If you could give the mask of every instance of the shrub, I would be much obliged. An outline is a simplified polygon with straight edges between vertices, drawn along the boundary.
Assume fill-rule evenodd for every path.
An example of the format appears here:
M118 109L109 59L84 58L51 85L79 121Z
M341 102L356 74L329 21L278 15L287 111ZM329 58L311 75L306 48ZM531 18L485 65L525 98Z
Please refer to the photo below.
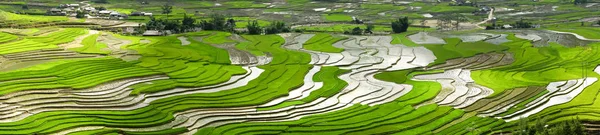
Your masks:
M286 26L287 25L283 22L275 21L276 22L272 22L266 29L265 27L265 33L268 34L273 34L285 32L290 32L290 27Z
M516 25L513 27L518 28L532 28L532 24L531 22L527 22L522 19L520 20L516 22L515 23L514 25Z
M226 21L224 16L219 14L214 14L210 15L211 20L208 21L204 20L201 22L200 26L205 30L217 30L221 31L225 30L226 26L225 28Z
M182 28L180 28L184 31L188 31L191 30L195 28L195 21L197 21L190 16L187 16L187 14L184 14L184 17L182 21Z
M76 18L85 18L85 13L81 11L77 11Z
M547 125L546 120L544 119L538 119L533 126L528 124L528 118L522 118L519 122L516 131L513 131L512 135L586 135L585 126L583 126L579 120L580 119L575 119L564 121L551 125Z
M394 33L399 33L406 32L408 28L410 23L409 22L408 17L402 17L400 18L396 21L392 22L392 29Z
M356 27L354 28L350 31L345 31L344 34L358 35L362 35L363 31L360 27Z
M249 34L256 35L260 34L262 33L262 29L260 25L259 25L257 20L255 20L251 22L248 22L247 29Z

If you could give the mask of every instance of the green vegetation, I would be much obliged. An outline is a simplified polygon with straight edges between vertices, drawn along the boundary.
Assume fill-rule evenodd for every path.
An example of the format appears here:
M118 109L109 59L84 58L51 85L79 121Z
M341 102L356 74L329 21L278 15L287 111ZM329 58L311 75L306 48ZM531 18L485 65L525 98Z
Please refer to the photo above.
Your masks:
M582 78L582 70L587 70L592 71L597 66L591 65L582 67L581 62L585 61L594 63L597 59L595 53L599 50L593 49L599 44L589 44L591 48L585 47L577 47L569 48L556 44L552 44L547 47L532 47L532 44L528 40L518 39L512 35L508 38L514 41L506 43L503 45L511 48L508 50L515 53L514 57L515 61L510 65L492 69L473 71L471 77L479 84L492 88L495 92L492 96L497 95L505 90L519 87L532 86L542 86L555 81L575 79ZM497 76L506 76L508 77L497 78ZM591 74L588 76L595 76L598 74Z
M0 43L1 48L0 49L0 54L6 54L22 52L29 51L45 49L54 49L59 47L57 45L66 43L71 42L78 36L82 35L86 32L84 29L74 28L68 28L70 29L65 29L55 32L50 33L46 35L40 36L24 36L18 40L14 40L14 36L8 36L7 39L11 39L13 37L13 40L8 40L6 42Z
M333 25L325 25L307 26L303 26L295 28L301 30L306 31L325 32L339 32L339 33L343 32L347 30L350 30L356 27L358 27L362 29L366 29L367 26L366 25L354 24L337 24ZM373 31L380 32L388 32L392 30L390 27L381 25L374 25L374 27Z
M288 101L279 104L274 106L262 108L257 109L260 111L273 110L290 106L294 105L298 105L308 103L316 100L319 98L325 98L330 97L341 91L345 87L349 84L342 80L337 77L345 73L350 72L347 70L343 70L336 67L322 67L320 71L316 73L313 77L313 81L318 82L323 82L323 87L310 93L310 95L300 100Z
M519 128L513 132L513 134L518 135L564 135L568 134L573 135L586 135L587 133L585 130L585 128L578 119L575 119L554 124L550 126L548 125L544 119L538 119L535 123L535 125L530 125L528 124L528 120L526 117L525 119L521 119L519 122Z
M398 20L391 23L391 27L394 33L400 33L405 32L407 31L410 24L410 20L409 22L408 17L402 17L398 19Z
M2 84L2 91L0 91L0 95L4 95L12 92L21 91L43 89L71 88L76 89L80 89L92 87L102 83L125 78L138 77L161 74L160 73L112 58L88 58L90 59L72 60L61 62L49 63L15 71L7 72L0 74L0 80L9 82Z
M153 16L131 16L127 19L109 21L127 25L131 24L117 21L129 21L145 23L144 27L132 34L122 34L123 29L98 28L84 21L86 12L74 11L67 16L42 16L52 8L63 9L60 4L87 3L74 0L39 0L35 1L0 1L0 112L0 134L59 134L69 132L76 135L99 134L146 134L156 135L194 133L202 135L209 134L347 134L352 135L375 134L414 135L449 134L503 134L510 133L520 135L585 134L585 130L598 127L592 122L600 120L600 82L586 82L558 92L545 89L554 82L586 78L593 80L600 77L595 71L600 63L599 42L556 35L545 30L575 33L589 39L600 39L600 20L590 15L599 14L597 1L581 0L572 1L556 0L525 1L521 0L454 2L318 0L257 1L243 0L207 1L188 0L170 1L151 0L133 1L111 0L95 0L88 2L91 6L124 13L151 12ZM418 44L407 37L419 32L443 39L446 44ZM298 45L300 41L286 41L299 33L315 34L298 49L287 45ZM454 73L434 81L416 80L415 75ZM138 36L146 30L172 31L171 35L153 36ZM524 114L523 109L531 109L537 112L526 112L528 118L515 121L505 121L515 113ZM493 27L487 31L480 28L492 24L499 27L509 23L515 28L533 28L527 30ZM542 37L541 42L517 38L516 33ZM279 101L293 94L302 87L302 96ZM555 101L548 96L561 97L559 105L544 106ZM489 11L488 7L494 7L493 22L487 21ZM99 34L88 34L89 28L103 32ZM373 45L382 42L405 46ZM341 100L348 96L357 96L351 101ZM456 78L459 70L458 78L464 81L445 82ZM340 46L339 42L357 42ZM311 78L305 78L308 73L315 73ZM482 41L466 42L484 37Z
M447 43L444 45L422 45L431 50L436 55L437 59L429 65L434 65L443 63L447 60L455 58L469 57L477 54L484 53L508 50L508 47L495 45L490 43L480 41L476 42L463 42L459 39L455 38L444 39Z
M63 22L68 20L68 18L66 17L50 16L39 16L21 15L8 12L0 10L0 26L1 28L8 27L24 27L45 26L49 26L48 23L59 22Z
M352 16L347 15L343 14L325 14L321 15L323 16L325 20L329 21L338 22L348 22L352 21Z
M75 48L71 49L74 51L87 54L109 54L110 52L111 51L105 50L107 47L107 45L103 43L98 43L97 40L98 36L100 36L100 34L93 34L95 35L91 35L83 39L81 45L82 43L83 47Z
M333 48L333 44L342 40L347 39L343 37L335 37L329 34L320 33L318 34L317 34L310 39L304 43L303 47L308 50L318 51L325 52L334 53L338 53L343 51L343 49L334 47Z
M589 39L600 39L600 36L597 34L600 33L600 27L560 27L562 28L556 27L551 27L550 30L552 30L564 32L568 32L575 33Z

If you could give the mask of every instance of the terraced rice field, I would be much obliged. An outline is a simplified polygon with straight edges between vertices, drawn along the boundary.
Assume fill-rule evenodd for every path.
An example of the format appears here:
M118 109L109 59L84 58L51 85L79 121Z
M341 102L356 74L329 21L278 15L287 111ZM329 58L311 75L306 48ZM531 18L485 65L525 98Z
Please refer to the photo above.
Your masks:
M63 16L35 16L21 15L8 12L0 10L0 27L4 28L9 27L32 27L49 26L53 23L60 22L64 22L68 21L68 18Z
M238 35L214 31L206 31L156 37L125 36L113 33L82 29L62 28L40 34L30 34L43 29L0 33L0 134L358 134L397 134L401 135L442 134L480 134L501 133L515 129L519 118L527 117L534 119L545 117L552 123L577 117L586 122L599 120L597 113L599 82L600 42L588 42L581 46L570 46L554 43L544 46L533 46L535 42L508 32L502 34L484 33L485 37L475 39L439 36L435 34L422 33L425 38L440 39L435 45L410 36L419 36L417 32L385 36L355 36L321 33L310 34L288 33L273 35Z

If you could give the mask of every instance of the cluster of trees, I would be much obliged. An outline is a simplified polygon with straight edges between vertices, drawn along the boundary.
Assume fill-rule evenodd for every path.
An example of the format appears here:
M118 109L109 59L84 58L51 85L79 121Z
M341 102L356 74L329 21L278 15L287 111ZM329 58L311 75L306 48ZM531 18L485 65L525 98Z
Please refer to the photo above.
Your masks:
M234 27L235 29L236 24L235 20L231 18L227 19L226 18L224 15L218 14L214 14L210 15L211 20L203 20L199 23L199 27L203 29L204 30L210 30L225 31L234 32Z
M85 14L87 14L85 12L81 11L78 10L76 13L76 18L85 18Z
M250 21L247 26L248 34L256 35L259 34L268 34L275 34L280 33L291 32L291 28L284 23L285 22L276 21L272 22L267 26L263 28L258 22L259 21L253 20L255 21Z
M527 22L522 19L518 20L520 21L515 22L514 27L515 28L533 28L533 26L531 22Z
M372 24L368 24L364 30L359 27L356 27L350 30L348 30L344 31L344 34L355 35L372 34L373 34L373 32L374 26Z
M516 21L513 25L512 23L512 28L517 28L521 29L526 28L536 28L536 25L535 25L530 22L526 21L522 19L518 20L520 21ZM499 29L504 29L504 26L502 25L498 25L494 22L493 21L492 25L488 26L486 26L486 30Z
M513 135L586 135L585 126L583 126L579 120L580 119L575 119L564 121L551 125L547 124L545 119L538 119L535 123L535 125L529 125L528 122L527 118L524 118L519 121L519 124L517 130L512 132Z
M173 33L177 33L193 31L197 28L196 20L190 16L188 16L185 13L182 21L176 20L161 19L157 19L153 17L151 17L149 22L145 26L147 30L169 31Z
M399 19L392 22L391 26L394 33L399 33L406 32L411 23L408 17L400 17ZM354 35L373 34L374 27L375 26L371 24L367 24L365 29L363 29L359 27L354 27L353 29L347 30L344 31L344 34Z

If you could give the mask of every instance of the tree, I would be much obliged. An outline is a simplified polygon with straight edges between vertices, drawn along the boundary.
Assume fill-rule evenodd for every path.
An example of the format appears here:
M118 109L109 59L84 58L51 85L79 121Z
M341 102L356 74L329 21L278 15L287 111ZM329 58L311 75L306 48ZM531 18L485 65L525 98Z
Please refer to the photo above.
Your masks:
M211 17L210 23L211 23L214 28L212 29L217 30L223 31L225 27L226 19L225 21L225 16L220 14L213 14L209 17Z
M452 21L453 17L451 16L442 16L438 21L438 28L442 30L452 29L451 28L452 24L453 26Z
M467 21L466 17L462 16L464 15L458 14L454 14L453 16L455 23L453 24L457 31L459 30L460 24L461 22L465 22Z
M600 25L600 20L596 23L599 25Z
M211 19L207 21L205 20L204 19L201 23L201 28L205 30L218 30L222 31L225 30L225 22L226 24L225 18L223 15L217 14L214 14L210 15L210 17Z
M408 17L401 17L396 21L392 22L392 29L394 33L397 33L406 32L410 24L409 19L408 21Z
M531 22L527 22L525 21L521 18L520 20L516 22L514 27L517 28L532 28L532 24Z
M172 11L172 5L171 7L168 3L164 5L163 5L162 9L162 13L167 15L167 20L169 15Z
M265 33L268 34L273 34L285 32L290 32L290 27L286 26L287 25L283 22L275 21L276 22L271 22L269 26L268 25L266 29L265 27Z
M232 18L230 18L230 20L229 18L225 24L225 30L228 31L233 32L235 31L236 23L234 19Z
M252 20L254 21L249 22L251 21L248 22L247 29L249 34L253 35L257 35L262 33L262 29L261 27L256 20Z
M76 14L76 18L85 18L85 13L82 11L77 11Z
M28 8L29 10L28 5L24 4L26 5L22 5L22 9L24 10L28 10Z
M195 28L195 21L197 21L190 16L187 16L187 14L184 14L184 17L182 21L182 30L185 31L189 31Z

